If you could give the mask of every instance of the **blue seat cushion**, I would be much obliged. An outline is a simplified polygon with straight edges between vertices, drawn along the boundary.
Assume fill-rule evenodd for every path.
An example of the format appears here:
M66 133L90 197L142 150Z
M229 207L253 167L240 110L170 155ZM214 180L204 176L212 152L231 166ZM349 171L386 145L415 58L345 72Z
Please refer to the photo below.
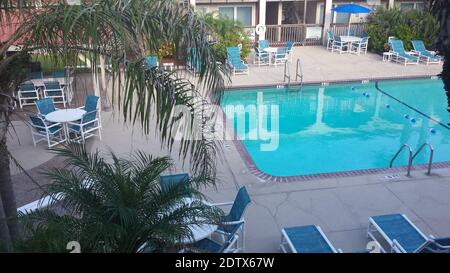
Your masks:
M37 97L37 93L35 92L24 92L22 91L20 95L22 98L34 97L35 98Z
M316 226L312 225L304 226L284 228L284 230L287 235L298 253L332 253L334 252L325 239L319 231Z
M383 231L386 235L391 241L396 240L408 253L413 252L419 248L426 241L416 229L400 214L391 214L387 215L383 215L371 217L375 222Z

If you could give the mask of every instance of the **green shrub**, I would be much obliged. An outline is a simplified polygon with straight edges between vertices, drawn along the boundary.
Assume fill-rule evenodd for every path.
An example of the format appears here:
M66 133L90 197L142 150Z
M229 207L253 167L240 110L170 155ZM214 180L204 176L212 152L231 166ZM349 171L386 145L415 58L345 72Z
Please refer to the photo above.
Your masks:
M402 39L406 50L412 49L411 41L415 39L422 39L427 47L431 48L438 32L438 24L436 19L430 12L426 11L410 10L412 11L402 11L398 9L388 9L379 8L369 17L367 33L370 37L369 48L370 51L379 53L390 50L387 43L389 35Z
M235 47L240 44L242 45L241 58L244 59L250 54L251 48L251 43L249 38L243 27L240 23L226 18L222 18L218 16L214 13L208 13L204 15L207 22L210 26L214 32L215 38L217 43L214 45L219 61L225 62L227 56L226 49L228 47Z

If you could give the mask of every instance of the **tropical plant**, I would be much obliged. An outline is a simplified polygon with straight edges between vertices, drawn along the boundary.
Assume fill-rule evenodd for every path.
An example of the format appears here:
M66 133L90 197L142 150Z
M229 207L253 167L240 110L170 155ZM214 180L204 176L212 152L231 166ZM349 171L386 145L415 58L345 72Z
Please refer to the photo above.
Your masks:
M436 40L436 46L439 54L444 57L443 69L440 75L443 81L446 92L447 98L447 103L448 107L447 110L450 115L450 8L447 0L431 0L430 3L430 8L436 16L440 26L439 33ZM450 124L450 116L449 118L449 126Z
M370 37L369 50L379 53L390 50L387 42L389 36L393 36L403 40L406 51L412 49L411 41L414 39L420 39L424 41L426 46L431 47L433 46L438 30L438 24L435 17L428 11L421 11L415 10L407 11L396 9L387 9L379 8L368 18L368 28L367 33Z
M64 157L67 165L63 168L50 170L47 174L52 182L44 188L53 201L51 207L63 208L63 212L49 209L40 210L22 215L20 219L24 232L23 239L16 243L16 252L67 252L66 246L69 241L79 241L83 252L117 252L126 253L162 251L175 247L180 238L192 238L192 232L189 226L205 223L217 223L222 215L221 211L200 201L204 197L195 188L201 181L197 178L191 178L188 189L182 184L162 189L159 180L159 176L174 166L169 157L154 157L138 151L131 159L122 159L111 153L109 158L103 158L98 152L88 153L83 146L74 144L65 149L55 149L57 154ZM192 203L184 202L187 193L196 200Z
M210 25L214 32L214 36L216 40L214 47L217 53L218 59L223 62L227 59L227 54L226 47L235 47L242 44L241 56L244 60L250 53L251 49L251 43L247 33L240 22L232 20L227 18L221 17L216 13L207 13L202 15L205 19L206 22Z
M107 59L111 69L110 86L102 86L112 91L111 102L122 112L126 122L141 124L147 134L151 131L154 119L162 142L171 150L175 142L179 144L179 156L190 163L192 174L205 178L201 181L214 182L216 177L216 157L218 149L216 143L206 132L212 131L204 124L212 119L211 114L203 109L207 98L215 104L220 99L223 89L226 70L216 62L217 55L209 43L211 32L210 26L190 8L180 6L177 1L155 0L112 0L80 1L81 4L69 5L64 1L42 1L42 8L30 8L36 1L28 1L0 0L0 21L2 25L6 22L15 21L22 22L16 31L0 48L0 55L5 56L0 61L0 75L4 75L10 64L18 55L6 56L9 45L20 44L24 53L38 50L49 56L54 56L65 65L75 65L73 56L85 55L91 60L92 73L98 74L99 57ZM197 81L193 83L177 74L157 68L150 69L144 64L145 52L156 52L167 42L174 45L175 59L182 59L186 48L195 47L203 64ZM17 215L12 191L4 191L11 188L9 176L9 157L6 147L7 122L12 104L12 90L2 90L0 92L5 99L0 100L2 112L0 116L0 142L3 147L0 151L0 190L1 194L0 211L4 210L6 219L12 219ZM3 224L0 229L1 239L10 240L16 227L13 220L8 222L9 228L1 218ZM184 125L194 123L201 124L194 130L179 129ZM173 114L178 105L182 105L189 110L177 115ZM203 93L197 90L208 90Z

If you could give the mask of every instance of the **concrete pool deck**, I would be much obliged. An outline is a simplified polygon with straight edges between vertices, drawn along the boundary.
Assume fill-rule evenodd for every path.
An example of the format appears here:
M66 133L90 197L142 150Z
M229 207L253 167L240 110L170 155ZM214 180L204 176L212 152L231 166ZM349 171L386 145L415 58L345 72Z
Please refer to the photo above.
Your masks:
M339 178L330 178L296 182L268 182L251 174L232 141L223 141L223 159L218 162L219 181L216 189L210 188L202 190L213 202L232 201L240 186L246 186L251 196L252 202L245 213L246 227L246 252L279 252L280 232L283 227L314 224L319 225L335 247L347 252L364 250L367 242L366 232L369 216L392 213L404 213L426 234L432 234L436 236L450 236L450 170L446 168L432 170L432 176L426 176L423 171L413 171L411 177L406 177L404 172L395 171L386 173ZM370 75L383 78L394 77L431 76L440 73L441 65L431 65L403 66L399 64L381 62L381 56L371 54L358 56L341 55L327 52L321 47L296 47L294 53L302 58L305 82L335 81L367 78ZM122 156L130 155L130 151L140 150L156 155L171 155L176 158L177 149L171 152L161 148L159 142L152 131L148 136L144 136L138 126L124 125L118 113L102 112L103 141L93 138L88 141L88 149L99 149L107 153L110 149ZM49 183L44 178L37 175L41 169L60 165L61 161L46 150L44 145L33 147L29 130L26 124L20 121L14 121L14 129L7 142L13 156L42 184ZM259 67L251 65L250 76L241 75L232 77L233 85L275 84L282 82L283 67ZM35 200L40 192L17 168L12 165L14 183L19 206ZM175 172L190 169L177 162ZM395 173L394 179L386 177Z

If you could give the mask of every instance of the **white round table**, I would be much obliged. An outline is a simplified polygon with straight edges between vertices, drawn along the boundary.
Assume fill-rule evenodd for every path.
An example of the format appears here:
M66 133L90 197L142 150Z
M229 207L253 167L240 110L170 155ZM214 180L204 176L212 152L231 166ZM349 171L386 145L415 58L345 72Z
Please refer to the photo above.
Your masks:
M57 110L46 115L45 118L48 121L58 123L62 123L64 132L65 132L66 138L68 141L69 139L68 122L73 122L81 119L82 117L86 112L87 111L80 109L77 108L73 109L65 109Z
M189 229L191 230L193 237L193 238L186 237L186 238L181 238L180 243L186 244L190 244L199 241L208 237L217 230L218 226L219 225L203 223L205 224L193 225L189 225ZM201 200L190 198L189 199L188 197L183 200L185 204L190 204L195 201L200 201L207 205L212 205L207 202L203 200Z
M263 51L269 53L270 57L269 55L269 65L273 64L272 63L271 61L274 54L276 54L278 49L277 47L266 47L268 48L264 48Z

